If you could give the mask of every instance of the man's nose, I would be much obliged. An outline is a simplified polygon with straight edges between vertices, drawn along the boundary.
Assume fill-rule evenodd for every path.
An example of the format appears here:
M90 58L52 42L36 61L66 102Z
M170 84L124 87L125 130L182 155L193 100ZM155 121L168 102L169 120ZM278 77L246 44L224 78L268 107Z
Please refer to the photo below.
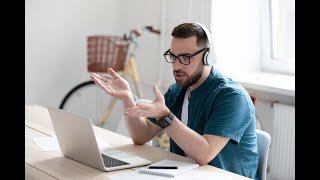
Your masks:
M182 68L182 64L180 63L178 59L176 61L172 63L173 70L177 70Z

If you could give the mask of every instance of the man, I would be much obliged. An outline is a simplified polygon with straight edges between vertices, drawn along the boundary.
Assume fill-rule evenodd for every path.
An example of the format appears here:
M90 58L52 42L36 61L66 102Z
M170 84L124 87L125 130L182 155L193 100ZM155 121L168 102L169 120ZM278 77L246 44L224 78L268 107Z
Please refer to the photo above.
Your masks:
M110 95L122 100L125 113L125 120L126 126L134 144L142 145L150 140L163 130L170 136L170 151L181 155L188 156L192 158L201 165L209 164L247 177L257 179L258 154L257 149L257 140L255 132L255 111L251 100L247 92L238 84L220 73L217 69L212 66L214 60L211 34L206 27L198 23L184 23L175 27L172 33L173 38L171 43L171 47L164 55L167 62L172 63L173 73L176 83L170 86L164 96L160 92L156 86L152 87L156 98L150 103L142 103L136 104L128 83L109 67L108 72L113 78L111 79L105 79L93 73L90 77L105 90Z

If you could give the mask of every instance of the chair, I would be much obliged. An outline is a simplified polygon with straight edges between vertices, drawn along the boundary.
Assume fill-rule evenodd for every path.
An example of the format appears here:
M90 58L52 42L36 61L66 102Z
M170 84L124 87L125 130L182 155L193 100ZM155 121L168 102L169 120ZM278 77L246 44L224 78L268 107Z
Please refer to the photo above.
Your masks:
M271 141L271 137L270 137L269 133L266 132L258 129L256 129L257 139L258 148L259 158L258 167L259 179L262 180L266 180L267 168L267 164L269 149Z

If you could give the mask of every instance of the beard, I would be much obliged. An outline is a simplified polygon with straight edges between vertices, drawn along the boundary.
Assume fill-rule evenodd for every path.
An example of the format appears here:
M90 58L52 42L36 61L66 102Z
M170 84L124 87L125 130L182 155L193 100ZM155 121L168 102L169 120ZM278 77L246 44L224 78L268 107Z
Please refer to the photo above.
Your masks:
M177 84L182 87L182 88L191 86L197 82L201 77L203 72L204 66L202 63L199 63L199 65L194 73L190 75L190 76L185 73L185 72L179 70L177 71L173 71L177 73L181 73L185 75L186 75L187 79L185 81L179 80L178 80L175 78Z

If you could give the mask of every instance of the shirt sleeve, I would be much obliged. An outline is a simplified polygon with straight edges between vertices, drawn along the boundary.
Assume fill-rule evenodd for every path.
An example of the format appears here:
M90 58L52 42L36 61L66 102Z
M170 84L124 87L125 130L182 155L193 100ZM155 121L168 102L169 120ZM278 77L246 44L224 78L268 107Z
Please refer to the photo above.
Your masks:
M248 100L245 95L239 92L229 88L225 88L220 92L215 100L215 102L212 106L210 110L211 113L207 122L204 129L204 134L208 134L226 137L230 138L231 142L237 144L240 142L241 138L250 122L250 107L248 103Z

